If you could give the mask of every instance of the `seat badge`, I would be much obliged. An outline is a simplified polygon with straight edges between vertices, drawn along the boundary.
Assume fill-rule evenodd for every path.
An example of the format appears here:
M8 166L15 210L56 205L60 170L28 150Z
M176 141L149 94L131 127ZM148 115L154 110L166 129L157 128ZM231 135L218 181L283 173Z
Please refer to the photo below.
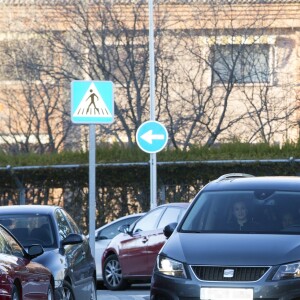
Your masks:
M225 269L223 275L224 278L233 278L234 276L234 270L232 269Z

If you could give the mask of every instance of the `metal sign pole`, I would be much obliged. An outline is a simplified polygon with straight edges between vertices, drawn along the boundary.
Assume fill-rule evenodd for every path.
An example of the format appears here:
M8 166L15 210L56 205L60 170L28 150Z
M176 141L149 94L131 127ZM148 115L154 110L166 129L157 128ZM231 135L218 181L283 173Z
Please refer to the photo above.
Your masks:
M95 258L95 222L96 214L95 187L96 183L95 176L96 172L95 165L96 150L95 152L96 145L95 130L95 126L96 125L93 124L89 125L89 240L92 254Z
M149 44L149 56L150 62L149 60L150 76L150 120L155 122L155 70L154 47L154 36L153 13L153 0L149 0ZM150 209L155 208L157 205L157 170L156 153L152 153L150 156Z
M96 156L96 151L95 124L108 124L113 122L114 118L114 108L113 85L111 81L75 80L71 82L71 119L74 124L89 124L89 239L92 255L95 256L95 247L96 203L96 168L95 164Z

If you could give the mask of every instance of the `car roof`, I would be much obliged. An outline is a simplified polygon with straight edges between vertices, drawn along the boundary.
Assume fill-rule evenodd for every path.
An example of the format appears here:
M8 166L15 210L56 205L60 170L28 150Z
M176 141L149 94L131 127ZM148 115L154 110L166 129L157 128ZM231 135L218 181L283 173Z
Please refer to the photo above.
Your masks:
M30 213L37 213L48 214L53 212L58 208L62 208L58 206L46 205L10 205L8 206L1 206L0 209L0 214L5 213L23 214Z
M259 176L261 177L247 176L242 177L234 176L230 176L226 177L222 176L221 177L207 184L204 189L207 191L212 190L210 191L221 190L238 190L261 189L268 189L287 190L300 191L300 177L294 176Z

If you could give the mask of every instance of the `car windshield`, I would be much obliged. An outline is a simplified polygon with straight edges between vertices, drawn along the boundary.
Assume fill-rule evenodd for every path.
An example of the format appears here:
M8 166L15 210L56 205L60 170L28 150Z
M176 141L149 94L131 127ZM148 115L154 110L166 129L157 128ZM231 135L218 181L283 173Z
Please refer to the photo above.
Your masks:
M21 243L25 248L33 244L41 244L45 248L50 247L54 247L55 243L55 238L51 224L51 220L48 215L33 214L31 215L10 215L0 216L0 223L8 228L13 234Z
M182 232L190 232L239 233L265 233L296 234L300 234L300 191L259 190L251 191L224 191L202 192L194 202L190 211L186 217L179 230Z

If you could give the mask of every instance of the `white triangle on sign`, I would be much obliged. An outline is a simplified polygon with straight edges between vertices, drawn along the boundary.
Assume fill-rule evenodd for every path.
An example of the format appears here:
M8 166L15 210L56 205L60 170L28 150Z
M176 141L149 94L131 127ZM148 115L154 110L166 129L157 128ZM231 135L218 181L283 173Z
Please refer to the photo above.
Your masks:
M94 83L91 83L84 96L78 106L73 115L73 117L94 117L101 118L112 117L111 113L107 107L103 99L97 89Z

